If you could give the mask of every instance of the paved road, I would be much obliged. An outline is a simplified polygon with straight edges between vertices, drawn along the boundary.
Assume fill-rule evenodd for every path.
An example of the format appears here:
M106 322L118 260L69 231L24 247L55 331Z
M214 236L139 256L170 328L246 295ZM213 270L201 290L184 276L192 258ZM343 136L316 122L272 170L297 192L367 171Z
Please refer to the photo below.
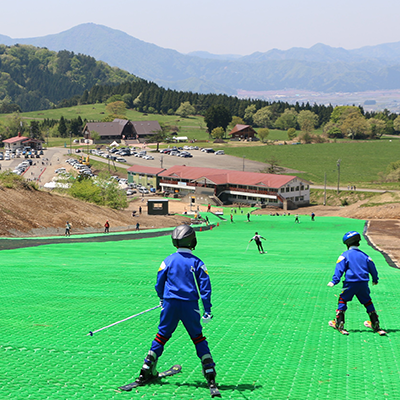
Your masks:
M339 186L339 191L343 192L344 191L349 191L354 192L352 191L363 192L373 192L377 193L394 192L400 192L400 190L390 190L380 189L360 188L356 187L356 190L346 187ZM318 185L310 185L311 190L312 189L320 189L324 190L324 186ZM326 189L329 190L333 190L337 191L337 186L327 186Z

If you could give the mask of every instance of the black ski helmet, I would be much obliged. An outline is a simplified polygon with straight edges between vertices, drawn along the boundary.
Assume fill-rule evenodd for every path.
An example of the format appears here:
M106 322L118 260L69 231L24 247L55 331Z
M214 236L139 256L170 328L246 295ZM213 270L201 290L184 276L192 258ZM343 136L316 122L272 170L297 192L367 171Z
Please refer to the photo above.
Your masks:
M195 231L191 226L187 225L180 225L174 229L171 236L172 238L173 245L178 248L178 247L182 247L191 249L195 249L197 242Z
M361 240L361 238L360 234L356 231L348 231L343 237L343 243L350 247L351 246L355 244L357 244L358 245Z

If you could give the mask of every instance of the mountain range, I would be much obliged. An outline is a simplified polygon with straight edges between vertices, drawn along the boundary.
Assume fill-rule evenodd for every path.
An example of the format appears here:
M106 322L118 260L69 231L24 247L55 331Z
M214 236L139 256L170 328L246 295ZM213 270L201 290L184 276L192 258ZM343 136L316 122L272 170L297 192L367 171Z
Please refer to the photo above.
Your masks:
M139 40L119 30L91 23L79 25L61 33L33 38L14 39L0 34L0 43L10 46L17 43L33 45L55 51L66 50L91 56L112 66L118 67L146 80L154 82L161 86L177 90L205 93L224 93L230 95L237 95L238 91L260 91L292 89L325 92L351 92L400 89L400 42L364 47L353 50L332 47L322 44L317 44L310 48L293 48L285 51L274 49L267 52L257 52L246 56L232 55L218 55L205 52L196 52L184 54Z

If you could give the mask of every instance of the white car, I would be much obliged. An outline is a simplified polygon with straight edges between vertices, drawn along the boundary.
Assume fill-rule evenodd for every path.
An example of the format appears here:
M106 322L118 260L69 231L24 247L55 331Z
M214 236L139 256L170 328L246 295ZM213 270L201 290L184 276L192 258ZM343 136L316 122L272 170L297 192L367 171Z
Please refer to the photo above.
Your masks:
M225 155L224 150L219 150L214 153L216 155L224 155L224 153Z
M115 161L123 163L127 162L126 159L125 159L121 157L117 157Z

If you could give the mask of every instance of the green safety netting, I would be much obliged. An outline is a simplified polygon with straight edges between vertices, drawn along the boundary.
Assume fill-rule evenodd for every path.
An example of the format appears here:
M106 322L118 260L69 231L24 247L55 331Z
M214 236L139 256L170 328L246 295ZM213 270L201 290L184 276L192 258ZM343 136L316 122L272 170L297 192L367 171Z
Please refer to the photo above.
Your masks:
M294 216L251 216L251 222L237 209L233 223L208 214L214 229L198 231L198 246L195 252L207 265L213 285L213 321L203 328L216 363L217 381L224 399L365 399L400 398L398 329L399 313L397 305L399 270L389 267L382 255L363 242L361 248L374 258L381 278L379 285L372 288L372 297L388 336L381 337L363 326L367 315L356 299L350 303L346 316L346 328L351 333L347 338L328 326L328 320L334 318L340 287L326 287L332 276L337 258L345 249L340 239L347 230L363 231L364 221L331 217L317 218L313 221L307 216L300 216L300 224L294 223ZM169 235L136 240L72 243L65 237L65 243L1 251L0 380L0 398L21 399L199 399L210 398L192 342L182 326L178 327L159 361L159 371L178 363L184 366L180 374L132 392L120 393L116 389L136 377L157 330L159 309L87 337L89 332L157 305L158 301L154 288L157 270L163 258L174 251ZM267 254L259 254L254 242L248 243L256 231L267 239L263 243Z

